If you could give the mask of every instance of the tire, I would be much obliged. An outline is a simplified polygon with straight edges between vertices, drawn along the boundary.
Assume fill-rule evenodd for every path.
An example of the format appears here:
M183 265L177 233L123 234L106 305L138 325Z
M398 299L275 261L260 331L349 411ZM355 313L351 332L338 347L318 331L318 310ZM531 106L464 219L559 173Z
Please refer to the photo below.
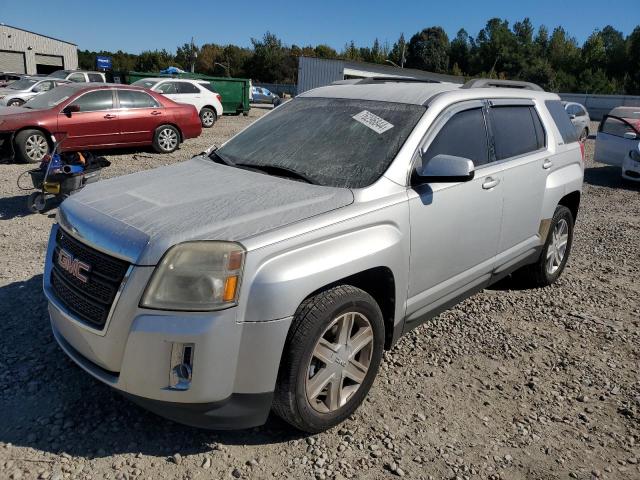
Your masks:
M579 137L579 141L583 143L588 139L589 133L587 128L585 127L582 131Z
M25 103L23 100L19 99L12 99L7 102L7 106L21 106Z
M536 263L524 267L518 271L516 276L524 285L532 287L544 287L553 284L561 275L565 267L570 254L572 244L574 228L574 219L570 210L566 207L562 205L558 205L554 213L549 229L546 241L539 259ZM560 251L559 245L561 244L560 235L566 235L566 243L560 259L556 256L556 252Z
M49 153L50 146L47 137L42 131L33 129L28 129L20 132L16 135L14 140L17 151L21 160L27 163L40 163L43 159L45 155Z
M47 201L46 196L43 192L34 192L29 195L28 200L28 209L33 213L41 213L45 211L47 205Z
M216 111L208 107L204 107L199 114L203 128L211 128L215 124L217 120L217 116Z
M311 433L324 431L342 422L356 410L368 393L378 371L382 356L384 341L384 322L379 306L369 294L351 285L341 285L320 293L304 301L297 310L287 337L279 370L273 405L274 412L284 420L299 430Z
M179 147L180 141L180 133L177 128L171 125L162 125L156 129L153 139L153 147L156 152L161 153L170 153L174 151Z

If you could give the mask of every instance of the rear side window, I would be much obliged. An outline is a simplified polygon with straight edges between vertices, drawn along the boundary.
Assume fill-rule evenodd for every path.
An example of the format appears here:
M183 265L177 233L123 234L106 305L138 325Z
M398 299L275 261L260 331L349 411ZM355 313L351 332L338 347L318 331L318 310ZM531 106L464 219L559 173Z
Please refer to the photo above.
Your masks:
M535 151L545 147L544 131L534 106L493 106L490 111L495 147L496 160L502 160Z
M184 82L178 82L177 85L177 93L184 94L195 94L200 93L200 90L194 85L190 83Z
M159 106L158 102L147 93L133 90L118 90L118 93L120 108L158 108Z
M546 100L545 104L557 127L565 144L578 141L577 132L560 100Z
M428 160L439 154L443 154L461 157L472 160L475 166L481 166L489 162L488 143L484 116L481 108L476 108L457 113L446 123L433 140L428 148L424 158Z
M202 83L201 86L210 91L214 93L216 93L214 86L210 83Z

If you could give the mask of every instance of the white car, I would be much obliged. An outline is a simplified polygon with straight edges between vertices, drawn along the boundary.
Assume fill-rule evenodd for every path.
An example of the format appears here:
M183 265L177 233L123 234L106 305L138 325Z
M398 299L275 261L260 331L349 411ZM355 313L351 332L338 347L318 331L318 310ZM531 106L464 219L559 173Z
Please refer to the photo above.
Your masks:
M133 85L140 86L162 94L176 102L194 105L199 113L203 128L211 128L215 123L218 117L223 114L223 108L221 102L221 96L213 90L213 87L210 82L203 80L197 80L166 78L144 78L133 83Z
M640 181L640 163L636 154L632 156L630 152L637 151L640 146L640 107L616 107L604 117L600 124L596 137L594 159L598 162L617 167L621 167L623 180Z

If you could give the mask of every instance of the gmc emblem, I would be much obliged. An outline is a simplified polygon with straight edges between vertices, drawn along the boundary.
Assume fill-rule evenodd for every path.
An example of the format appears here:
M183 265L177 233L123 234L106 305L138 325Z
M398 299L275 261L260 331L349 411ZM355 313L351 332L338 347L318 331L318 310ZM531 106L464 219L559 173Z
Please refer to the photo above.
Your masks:
M77 259L69 252L64 249L60 249L57 260L59 266L73 276L84 283L87 283L88 279L87 275L91 270L91 266L88 264Z

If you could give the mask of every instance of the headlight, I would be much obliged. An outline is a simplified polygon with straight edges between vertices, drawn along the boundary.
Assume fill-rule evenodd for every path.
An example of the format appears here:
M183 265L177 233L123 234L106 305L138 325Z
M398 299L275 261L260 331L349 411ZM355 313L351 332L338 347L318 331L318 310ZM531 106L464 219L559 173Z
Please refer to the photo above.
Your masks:
M245 253L244 247L236 243L212 241L183 242L171 248L164 256L154 272L141 301L141 307L167 310L206 311L216 310L235 305L237 301Z

